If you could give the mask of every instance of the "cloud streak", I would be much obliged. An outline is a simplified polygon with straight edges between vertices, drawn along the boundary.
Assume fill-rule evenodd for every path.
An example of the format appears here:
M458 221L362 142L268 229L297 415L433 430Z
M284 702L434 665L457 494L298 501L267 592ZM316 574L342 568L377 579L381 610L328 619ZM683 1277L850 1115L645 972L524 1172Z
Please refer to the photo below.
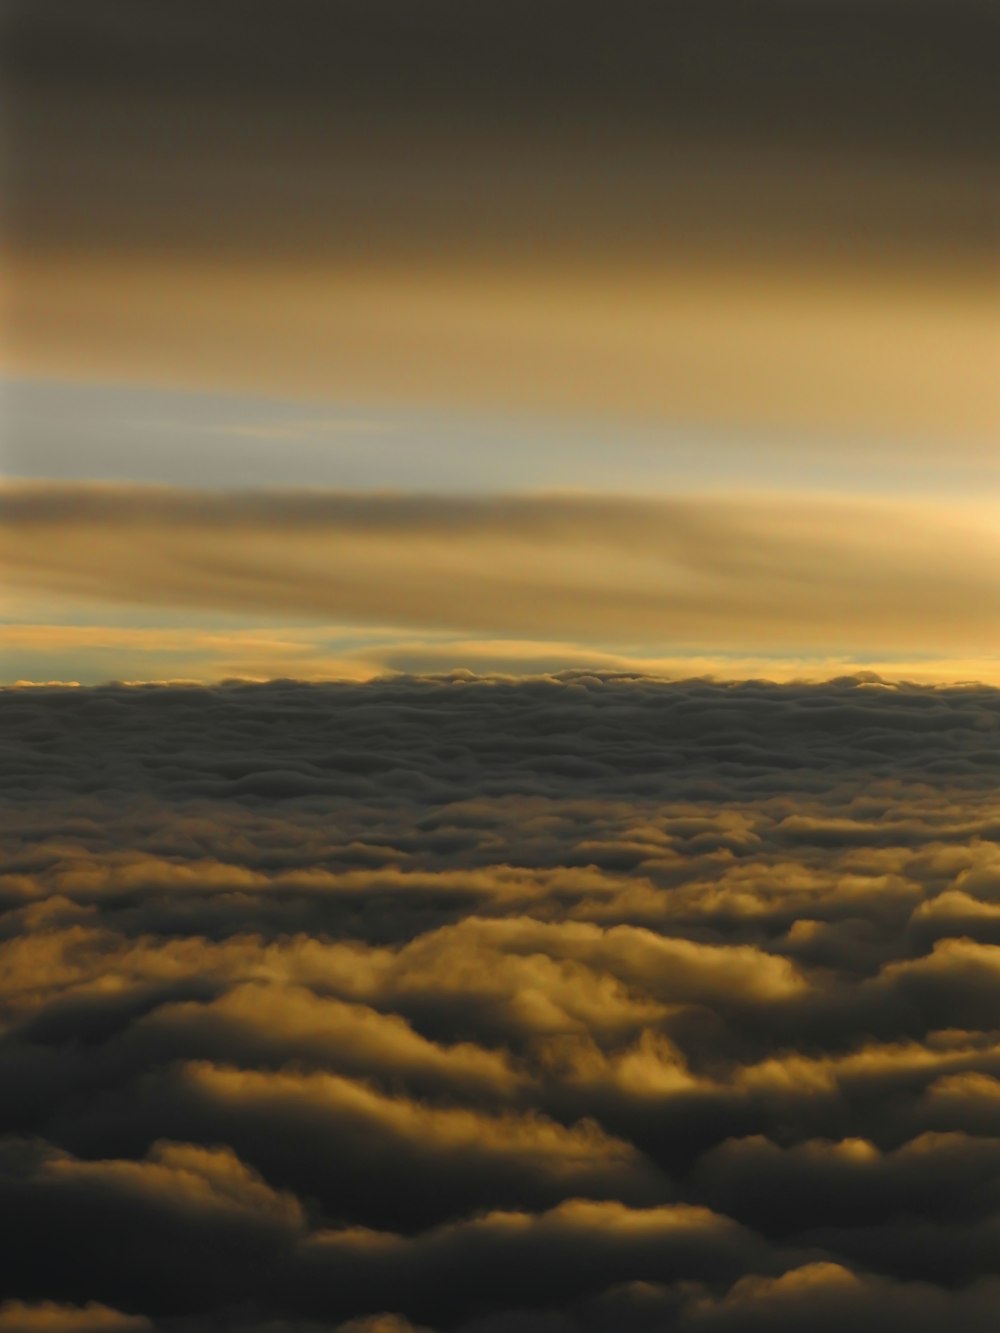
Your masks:
M746 499L689 497L650 502L577 496L489 498L405 497L344 493L204 493L149 487L24 483L3 489L3 553L15 587L51 595L166 607L360 621L487 637L560 638L606 650L615 645L732 652L930 654L946 640L950 654L987 655L997 652L1000 548L988 508L974 504L934 505L794 497Z

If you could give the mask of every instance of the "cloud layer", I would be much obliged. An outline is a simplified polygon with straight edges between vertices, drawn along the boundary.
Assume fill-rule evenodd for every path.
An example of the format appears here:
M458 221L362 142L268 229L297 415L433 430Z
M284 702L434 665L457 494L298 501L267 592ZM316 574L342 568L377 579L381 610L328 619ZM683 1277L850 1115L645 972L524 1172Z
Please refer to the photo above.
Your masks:
M801 451L836 461L836 438L891 453L895 441L988 470L995 451L996 174L994 164L996 7L974 0L740 0L664 1L520 0L291 0L252 7L226 0L174 0L170 7L104 0L95 19L70 0L7 0L2 38L8 97L9 363L25 374L313 396L335 410L353 403L658 422L714 422L745 432L791 431Z
M858 677L816 686L726 685L573 674L517 682L465 676L323 686L33 688L3 691L5 872L0 881L0 1215L5 1219L0 1330L199 1330L206 1329L590 1333L622 1329L746 1333L757 1329L992 1329L1000 1294L1000 832L994 796L1000 760L1000 691L889 686Z
M782 497L685 497L651 501L575 496L472 498L329 492L200 493L163 487L26 483L5 486L0 501L5 526L0 548L15 588L21 592L147 607L361 622L467 634L471 638L554 640L603 648L729 653L919 655L984 656L998 653L1000 543L987 505Z

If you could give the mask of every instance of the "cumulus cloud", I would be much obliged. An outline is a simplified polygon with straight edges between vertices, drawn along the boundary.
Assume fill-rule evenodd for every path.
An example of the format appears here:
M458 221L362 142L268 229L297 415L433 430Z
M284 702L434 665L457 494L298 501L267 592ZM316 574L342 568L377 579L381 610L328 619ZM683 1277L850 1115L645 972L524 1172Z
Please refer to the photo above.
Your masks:
M153 1327L150 1321L141 1316L130 1316L93 1302L81 1307L62 1305L47 1301L29 1304L17 1300L4 1302L0 1307L0 1329L7 1333L150 1333Z
M365 683L12 689L0 692L5 737L0 931L0 1329L434 1333L751 1333L762 1330L993 1328L1000 1257L1000 827L996 815L1000 692L984 687L890 686L866 676L800 685L676 682L576 672L517 681L465 675Z

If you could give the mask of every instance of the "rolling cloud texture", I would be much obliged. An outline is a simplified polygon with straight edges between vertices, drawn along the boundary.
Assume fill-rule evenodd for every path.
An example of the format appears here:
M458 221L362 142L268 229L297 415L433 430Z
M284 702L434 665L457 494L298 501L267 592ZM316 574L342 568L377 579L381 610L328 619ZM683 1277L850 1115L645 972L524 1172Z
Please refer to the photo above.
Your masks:
M0 1218L0 1330L293 1330L595 1333L604 1331L993 1330L1000 1301L1000 828L996 804L1000 692L986 687L889 686L860 676L814 685L676 683L577 673L517 680L459 675L365 683L12 689L2 692L6 872L0 881Z

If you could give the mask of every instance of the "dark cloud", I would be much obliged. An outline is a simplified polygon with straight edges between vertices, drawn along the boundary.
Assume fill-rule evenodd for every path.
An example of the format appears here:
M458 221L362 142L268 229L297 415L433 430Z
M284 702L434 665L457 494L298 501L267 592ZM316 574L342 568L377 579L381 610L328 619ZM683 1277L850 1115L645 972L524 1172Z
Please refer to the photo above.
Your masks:
M0 879L0 1293L0 1329L405 1333L751 1332L755 1330L993 1328L1000 1257L1000 833L995 808L1000 692L986 687L888 686L867 676L814 685L722 684L569 673L557 678L399 678L368 683L8 689L2 692L4 873Z
M279 247L294 235L297 246L363 254L458 248L499 257L507 250L604 245L623 255L632 243L744 245L749 235L851 245L901 252L909 243L983 261L994 247L991 196L997 15L984 0L767 0L749 7L738 0L608 6L589 0L422 0L293 0L249 5L226 0L163 4L110 0L81 7L70 0L13 0L4 7L15 230L25 245L78 243L105 251L126 238L135 249Z
M768 0L751 14L735 0L714 0L696 9L674 2L651 9L634 0L610 10L591 0L546 0L541 4L485 0L471 8L457 0L428 0L415 9L403 0L298 0L247 7L233 0L159 5L108 0L82 11L69 0L7 4L10 62L26 79L66 81L93 91L147 91L163 96L289 97L333 110L347 105L366 114L462 108L473 116L501 112L527 118L546 112L702 128L763 129L786 135L810 131L830 138L899 136L925 147L963 130L968 151L984 137L988 62L979 43L996 27L989 7L967 0L947 6L928 0L901 7L892 0L818 0L806 11L789 0ZM805 124L790 126L781 119L790 98L802 112ZM927 78L932 57L936 79Z
M29 1302L11 1300L0 1303L0 1329L7 1333L152 1333L153 1323L141 1316L131 1316L94 1302L89 1302L84 1306L70 1306L47 1301Z

